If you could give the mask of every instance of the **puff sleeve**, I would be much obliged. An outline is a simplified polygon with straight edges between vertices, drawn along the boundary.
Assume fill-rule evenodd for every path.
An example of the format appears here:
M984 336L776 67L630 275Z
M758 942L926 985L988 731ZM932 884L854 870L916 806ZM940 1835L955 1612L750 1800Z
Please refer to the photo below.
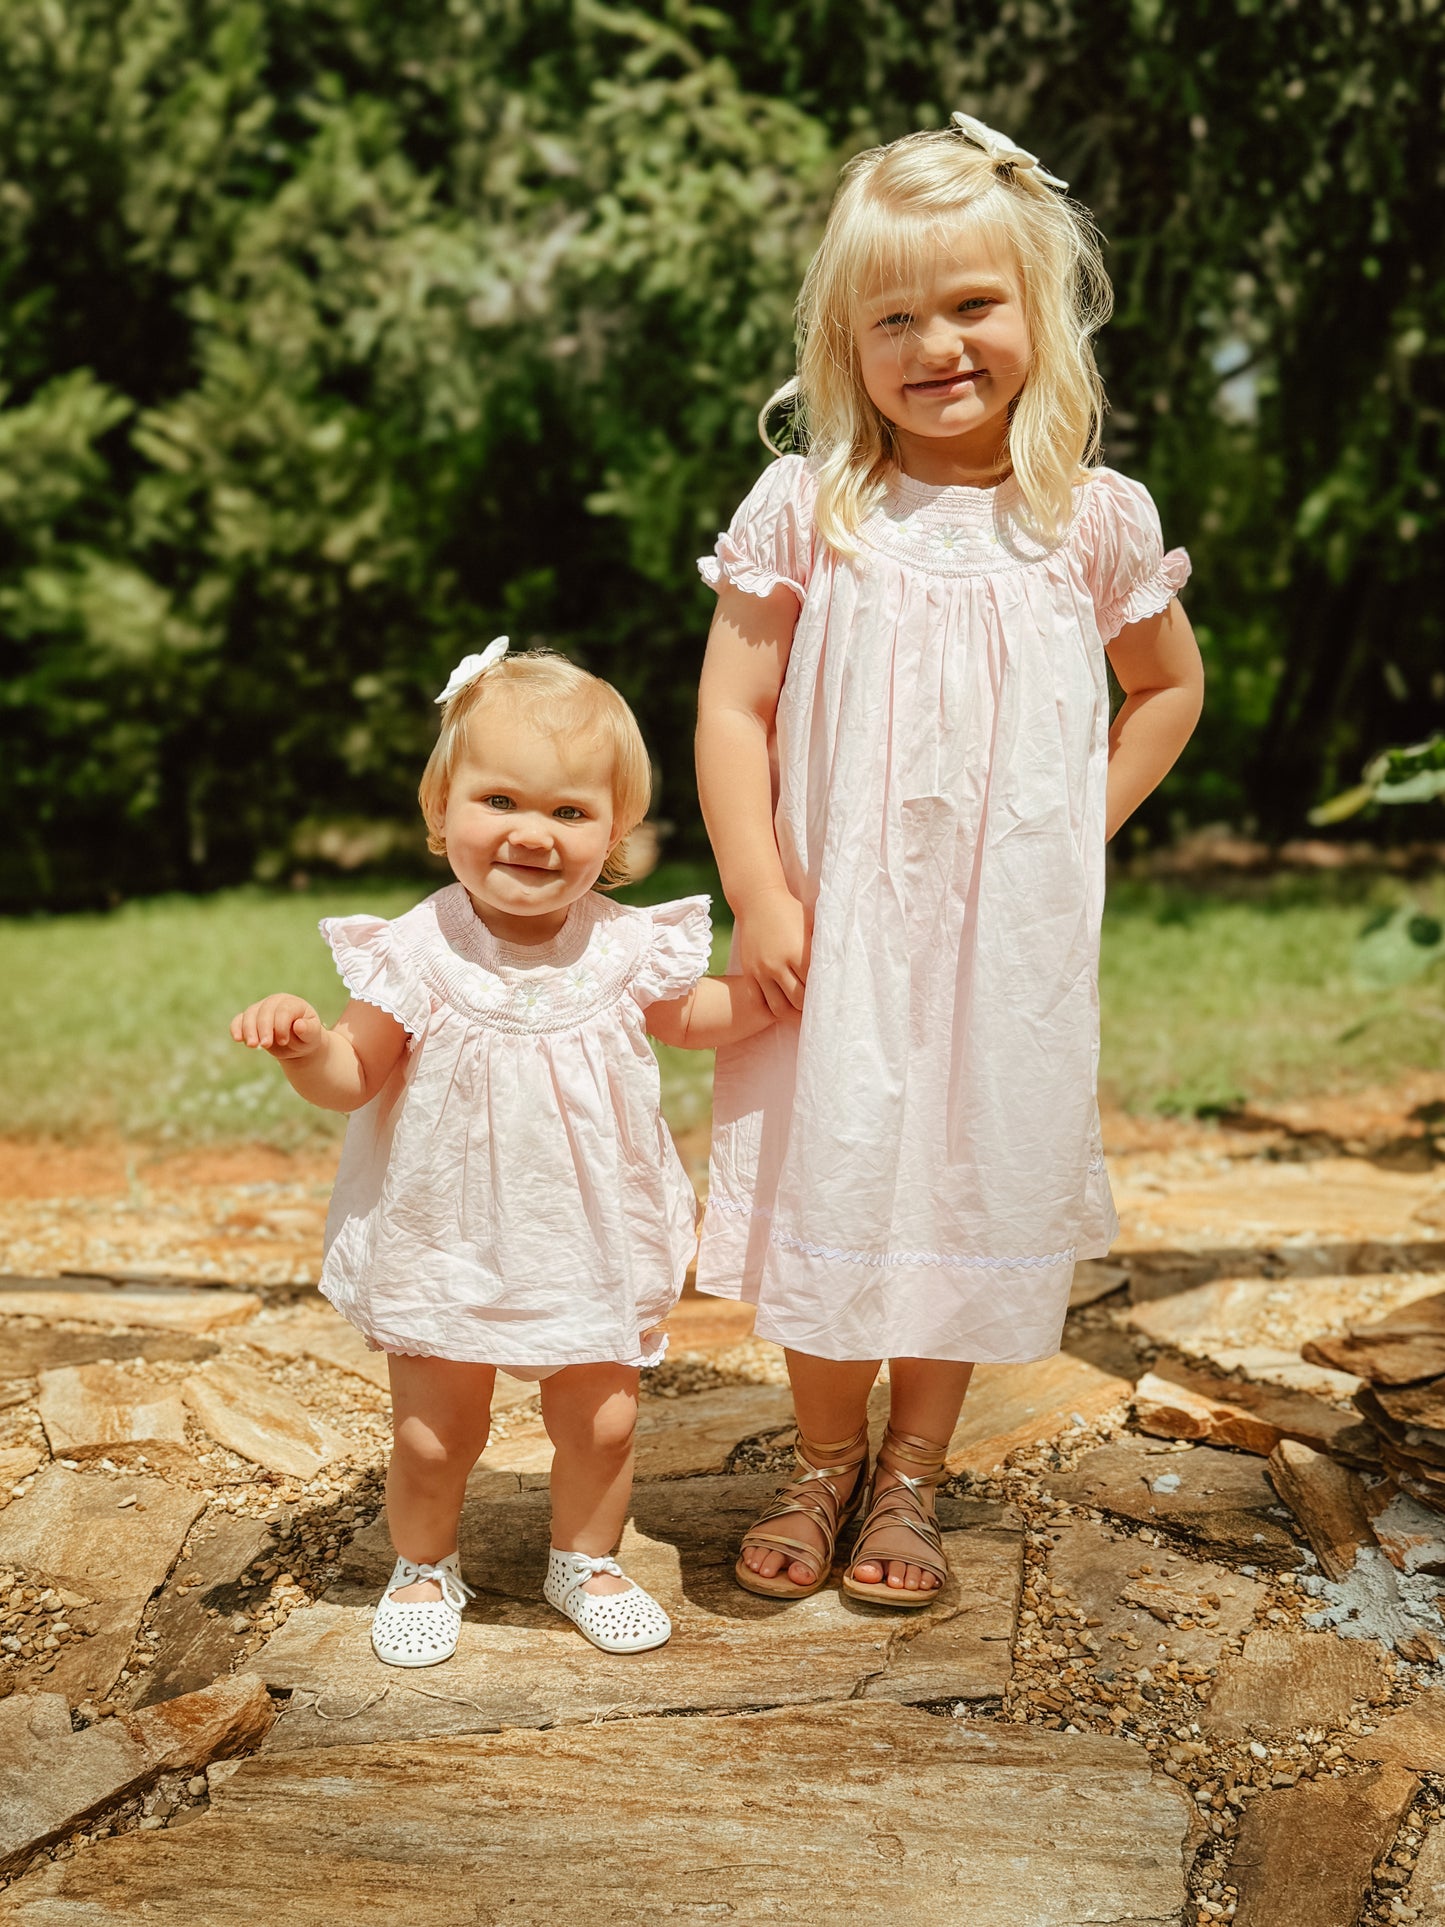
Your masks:
M792 590L801 602L805 596L812 568L812 517L815 483L803 457L784 455L766 469L736 512L727 531L719 535L713 556L698 558L698 571L715 591L726 584L763 597L782 585Z
M353 997L381 1008L399 1022L408 1032L408 1048L414 1048L425 1034L431 1014L431 998L393 923L368 915L321 919L320 930L331 950L339 973Z
M1106 469L1098 472L1091 483L1091 498L1079 525L1084 567L1095 608L1100 635L1107 645L1125 626L1162 612L1188 579L1193 565L1182 547L1165 553L1158 513L1150 494L1141 484Z
M632 994L643 1008L655 1002L674 1000L685 996L708 970L711 953L710 899L703 895L651 907L652 930L631 985Z

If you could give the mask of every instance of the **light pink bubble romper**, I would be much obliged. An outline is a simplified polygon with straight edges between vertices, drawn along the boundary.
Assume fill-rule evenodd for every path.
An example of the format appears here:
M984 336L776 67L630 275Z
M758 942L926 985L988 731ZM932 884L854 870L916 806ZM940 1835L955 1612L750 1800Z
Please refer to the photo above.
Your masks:
M843 558L813 535L814 478L803 457L783 457L765 472L701 569L706 580L763 595L785 583L802 604L776 716L776 832L786 878L812 915L813 945L801 1027L779 1026L718 1054L710 1189L697 1282L702 1291L756 1302L759 1335L834 1361L910 1356L967 1361L1034 1361L1058 1350L1075 1258L1103 1255L1117 1231L1099 1131L1097 965L1104 876L1108 703L1104 648L1124 625L1163 610L1190 573L1183 550L1164 555L1157 514L1144 488L1104 468L1080 487L1068 535L1046 548L1020 527L1014 483L993 490L930 486L900 475L860 531L858 556Z
M350 993L391 1013L408 1031L408 1049L380 1094L351 1115L328 1219L321 1291L376 1349L492 1364L529 1378L581 1363L656 1364L667 1348L659 1327L676 1302L695 1249L696 1199L659 1109L659 1073L644 1025L647 1005L684 996L708 969L711 919L704 896L639 910L590 894L573 905L556 939L525 948L497 941L475 915L464 887L453 883L392 923L369 915L325 920L321 927Z

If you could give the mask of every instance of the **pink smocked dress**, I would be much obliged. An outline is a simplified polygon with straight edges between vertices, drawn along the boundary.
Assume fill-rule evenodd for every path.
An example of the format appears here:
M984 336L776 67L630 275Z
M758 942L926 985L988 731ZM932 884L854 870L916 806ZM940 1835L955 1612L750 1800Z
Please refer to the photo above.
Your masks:
M800 1026L778 1026L717 1055L711 1180L697 1281L702 1292L756 1301L759 1336L835 1361L908 1356L966 1361L1033 1361L1058 1350L1075 1259L1104 1254L1117 1230L1099 1130L1097 965L1103 892L1109 705L1104 648L1124 625L1163 610L1190 573L1184 551L1164 553L1157 514L1144 488L1104 468L1079 487L1069 532L1051 547L1026 533L1012 481L994 490L926 485L900 474L859 532L859 553L845 558L813 535L814 478L803 457L783 457L765 472L700 570L707 581L762 595L786 584L801 604L776 719L776 832L786 878L812 917L811 963Z
M509 946L490 935L461 884L452 884L391 923L368 915L326 920L320 925L351 995L385 1010L407 1029L408 1049L380 1094L351 1115L328 1219L320 1290L375 1347L391 1352L493 1364L529 1377L581 1363L657 1364L667 1346L659 1327L676 1302L695 1249L696 1197L659 1110L659 1072L644 1024L648 1005L684 997L709 967L710 919L705 896L639 910L590 894L573 905L557 938L539 946Z

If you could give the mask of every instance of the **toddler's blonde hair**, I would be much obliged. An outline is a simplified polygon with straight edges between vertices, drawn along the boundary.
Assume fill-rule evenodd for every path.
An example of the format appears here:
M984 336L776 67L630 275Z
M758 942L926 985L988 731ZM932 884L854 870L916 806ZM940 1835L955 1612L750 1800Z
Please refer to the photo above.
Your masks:
M758 419L763 440L778 453L767 426L776 406L790 400L818 479L816 524L825 541L845 554L856 550L855 532L877 501L898 461L894 432L863 388L856 343L856 309L873 288L916 285L938 254L980 237L1000 245L1016 266L1032 349L1029 372L1012 414L1007 450L1031 523L1039 535L1052 539L1068 527L1079 472L1096 459L1105 400L1091 340L1111 311L1112 293L1089 212L1037 178L1040 170L1011 165L980 149L952 128L917 133L855 156L848 164L798 300L798 375L771 398Z
M534 649L506 656L465 685L446 705L437 739L420 781L418 797L427 828L427 847L433 854L445 855L443 828L451 783L473 721L488 709L505 707L508 719L519 717L545 733L607 747L611 757L614 838L599 878L599 887L614 887L629 880L624 851L627 838L645 818L651 801L652 774L649 757L633 712L616 689L553 651Z

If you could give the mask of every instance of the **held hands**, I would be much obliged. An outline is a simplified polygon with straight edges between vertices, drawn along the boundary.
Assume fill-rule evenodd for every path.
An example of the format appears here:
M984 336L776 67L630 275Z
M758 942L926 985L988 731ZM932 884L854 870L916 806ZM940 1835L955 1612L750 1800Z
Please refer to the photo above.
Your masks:
M785 889L771 890L750 901L738 919L738 960L744 974L755 980L772 1015L779 1020L802 1009L811 942L804 906Z
M234 1040L252 1048L262 1048L280 1062L293 1062L309 1057L323 1046L327 1029L312 1006L300 997L280 992L251 1005L232 1019L230 1033Z

